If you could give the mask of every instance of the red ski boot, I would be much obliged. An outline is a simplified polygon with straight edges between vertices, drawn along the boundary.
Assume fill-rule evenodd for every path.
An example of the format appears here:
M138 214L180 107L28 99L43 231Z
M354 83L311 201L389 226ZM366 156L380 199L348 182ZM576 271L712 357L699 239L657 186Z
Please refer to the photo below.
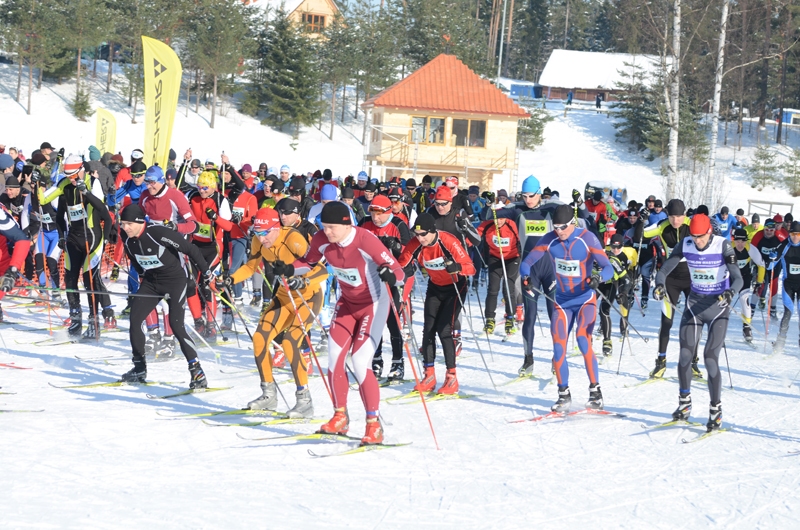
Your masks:
M423 378L418 385L415 385L414 390L415 390L421 393L425 393L433 391L435 387L436 383L435 369L433 365L429 367L425 367L425 373Z
M450 395L457 394L459 389L458 381L456 375L456 369L454 368L452 369L448 369L446 373L445 381L439 389L437 394L445 394Z
M349 428L349 417L346 408L335 409L333 417L326 423L321 426L317 432L327 434L338 434L345 435Z
M378 417L372 417L368 416L366 422L366 429L364 437L360 440L362 445L372 445L381 444L384 439L384 435L381 423Z

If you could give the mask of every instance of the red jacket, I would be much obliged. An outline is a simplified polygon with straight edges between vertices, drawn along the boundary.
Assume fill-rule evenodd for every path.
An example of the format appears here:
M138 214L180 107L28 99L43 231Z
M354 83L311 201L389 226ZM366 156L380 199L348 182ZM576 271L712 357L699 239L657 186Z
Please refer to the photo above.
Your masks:
M185 235L194 233L199 228L186 198L179 190L169 188L165 183L156 195L151 195L149 189L144 191L139 198L139 204L143 209L151 222L161 223L165 221L175 222L177 231Z
M426 269L430 280L437 285L442 286L455 283L454 276L445 270L445 262L452 259L461 265L460 275L471 276L476 272L473 264L460 242L454 235L438 230L438 237L431 246L422 246L416 236L406 245L398 259L401 266L405 268L412 260L416 259L420 265Z
M244 191L238 197L231 208L233 214L238 212L242 214L240 223L236 224L229 220L218 217L217 224L225 231L230 232L231 239L238 239L248 237L248 233L249 229L252 224L252 219L256 214L258 210L258 204L254 195Z
M500 246L498 245L496 225L494 220L488 220L480 224L478 228L478 232L486 243L490 255L501 260L501 255L500 248L502 246L502 259L513 259L520 256L520 241L516 223L507 221L500 229Z

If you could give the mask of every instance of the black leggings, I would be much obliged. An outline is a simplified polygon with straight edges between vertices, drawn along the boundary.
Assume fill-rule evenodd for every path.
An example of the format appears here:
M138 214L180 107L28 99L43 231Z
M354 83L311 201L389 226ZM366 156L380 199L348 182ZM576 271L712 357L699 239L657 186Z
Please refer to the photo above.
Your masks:
M506 279L504 279L503 263L500 258L490 256L488 262L488 286L487 290L485 314L486 318L495 318L498 292L502 292L505 300L505 306L506 316L510 316L513 320L516 310L516 301L518 297L516 293L517 279L519 275L520 258L505 259L505 273L507 276L508 287L510 293L506 292Z
M668 277L665 283L667 295L662 302L662 311L659 335L659 353L666 353L669 342L669 335L673 323L675 308L680 298L682 292L687 300L691 290L691 279L687 277L686 279L675 279Z
M195 360L197 356L193 340L188 336L184 323L184 319L187 289L187 278L174 278L152 280L145 278L136 294L143 295L155 295L144 297L135 295L131 306L130 321L130 340L132 348L134 363L144 365L145 361L144 355L145 349L145 319L156 307L163 296L170 295L166 301L169 307L169 321L173 332L187 361Z
M692 375L691 366L699 344L704 324L708 326L708 334L704 351L704 362L708 375L708 385L711 404L720 402L721 394L721 375L719 367L719 355L725 340L731 306L720 307L718 297L714 295L703 295L691 294L687 300L686 309L683 315L680 326L680 355L678 369L680 392L685 394L690 392Z
M66 293L71 311L80 309L80 301L78 293L78 279L83 268L83 283L85 289L107 293L100 274L100 264L102 256L102 247L92 249L91 253L96 263L89 271L84 266L87 259L86 246L82 246L78 243L68 240L66 244L65 269L64 281L66 288L74 291ZM111 306L109 294L87 294L88 303L91 317L96 316L98 305L104 308Z
M454 325L460 314L461 306L456 290L460 293L461 299L466 295L467 287L466 279L459 277L458 283L440 286L429 280L424 305L423 354L423 359L426 366L430 366L434 364L436 354L435 349L435 339L438 334L441 343L447 369L454 369L456 365L455 347L452 336Z

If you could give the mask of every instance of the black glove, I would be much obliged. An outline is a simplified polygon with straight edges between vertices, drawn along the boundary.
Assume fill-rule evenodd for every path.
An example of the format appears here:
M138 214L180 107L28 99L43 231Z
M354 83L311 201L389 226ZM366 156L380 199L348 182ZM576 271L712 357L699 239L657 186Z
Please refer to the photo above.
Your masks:
M64 251L66 246L66 240L63 238L59 238L57 245L62 251Z
M65 150L63 147L59 149L58 154L59 157L63 158L65 151Z
M402 245L398 239L393 237L387 236L380 236L379 238L384 245L394 254L399 254L402 250Z
M659 284L654 288L653 292L653 296L654 300L659 301L663 300L666 294L665 286L663 284Z
M294 276L295 270L293 264L286 264L279 260L273 263L273 271L274 275L278 276L282 276L289 277Z
M7 292L14 288L17 278L19 273L17 267L10 267L6 272L4 276L0 280L0 291Z
M466 217L456 217L456 224L459 230L462 231L467 231L471 225L470 220Z
M590 288L595 290L599 288L600 282L600 277L596 276L597 275L593 275L586 279L586 282Z
M214 221L218 218L218 216L217 212L210 208L205 208L205 212L209 220Z
M764 284L756 282L756 283L753 284L753 293L754 293L758 294L762 288Z
M38 169L34 169L31 174L30 179L31 183L33 184L37 183L41 180L42 176L39 170Z
M573 200L576 204L580 204L582 201L582 196L580 191L576 189L573 189L572 194L572 196L571 194Z
M76 188L79 192L84 193L87 191L87 187L85 181L81 179L77 179L74 184Z
M296 291L306 287L308 283L306 279L302 277L298 276L293 276L287 279L287 284L290 290Z
M241 212L233 212L232 215L231 220L234 224L238 224L242 221L243 215Z
M172 221L166 220L164 221L163 222L163 226L173 230L177 230L176 224Z
M222 291L229 288L233 285L233 281L229 274L225 273L215 279L215 286L218 291Z
M643 209L640 213L640 217L645 225L649 224L647 222L649 218L650 213L648 209Z
M719 307L726 307L730 305L736 293L731 289L726 289L719 297Z
M396 281L396 276L389 266L383 264L378 270L379 277L382 281L387 283L390 287L395 285Z
M451 274L455 274L461 272L462 268L460 264L460 263L454 261L450 261L445 263L445 271Z
M532 292L533 284L532 286L531 277L528 275L521 277L521 285L524 291Z

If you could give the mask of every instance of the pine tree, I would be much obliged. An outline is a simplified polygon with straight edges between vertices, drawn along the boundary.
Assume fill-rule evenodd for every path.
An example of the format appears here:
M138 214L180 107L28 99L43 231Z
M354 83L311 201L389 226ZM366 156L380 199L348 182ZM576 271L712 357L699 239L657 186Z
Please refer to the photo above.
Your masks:
M649 147L654 150L649 140L657 119L656 111L654 107L656 99L651 89L645 83L645 75L640 66L631 65L626 63L626 70L619 72L624 81L618 84L621 91L618 95L619 100L611 104L617 118L613 125L617 130L616 136L633 145L638 152Z
M330 125L329 138L333 139L335 119L335 114L337 89L341 86L345 86L355 75L359 47L357 45L355 32L351 31L342 16L336 16L323 32L324 42L317 48L318 54L319 68L322 80L328 83L331 92Z
M761 191L767 186L772 185L778 177L780 167L776 162L776 152L763 144L758 146L751 162L747 167L747 171L751 178L751 187Z
M783 182L791 195L795 197L800 196L800 149L793 149L792 153L787 161L783 165Z
M528 120L520 120L518 127L518 142L520 147L524 149L533 150L538 146L542 144L544 140L544 130L546 125L555 118L546 110L538 107L527 109L531 116Z

